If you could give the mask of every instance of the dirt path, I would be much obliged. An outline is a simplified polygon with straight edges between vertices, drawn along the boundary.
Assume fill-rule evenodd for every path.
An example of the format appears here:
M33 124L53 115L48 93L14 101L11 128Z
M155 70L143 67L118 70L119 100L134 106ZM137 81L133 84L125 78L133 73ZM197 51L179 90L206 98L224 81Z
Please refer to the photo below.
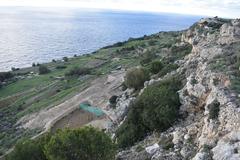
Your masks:
M35 113L24 117L17 123L21 123L23 128L30 129L44 129L45 131L49 129L59 120L72 112L79 107L80 103L87 101L91 103L92 105L97 106L103 108L105 108L107 104L110 97L114 94L114 95L118 95L122 92L120 89L120 85L122 84L125 71L117 71L117 72L110 74L107 76L100 78L97 79L92 82L90 87L86 89L77 95L68 100L61 104L49 109L45 109L37 113Z

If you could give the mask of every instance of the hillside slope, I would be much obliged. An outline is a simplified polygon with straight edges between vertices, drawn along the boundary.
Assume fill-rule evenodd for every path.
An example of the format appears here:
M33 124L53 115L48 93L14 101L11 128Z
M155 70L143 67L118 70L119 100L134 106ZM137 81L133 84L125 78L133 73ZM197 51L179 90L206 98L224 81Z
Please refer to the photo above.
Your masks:
M226 20L215 17L213 18L202 19L187 30L183 32L181 40L183 44L186 42L192 44L192 52L186 56L183 60L176 62L180 66L176 71L172 72L166 76L150 80L150 83L145 82L145 88L156 81L161 81L172 75L179 75L183 76L185 80L184 87L178 92L181 103L180 110L180 118L169 129L164 132L160 132L156 131L131 147L120 152L117 159L126 160L145 160L149 159L156 160L161 160L165 159L174 160L190 159L197 160L236 160L240 159L240 115L239 98L240 94L239 85L240 73L239 69L240 45L240 20Z
M162 32L152 35L117 43L103 48L90 55L85 55L44 64L49 68L50 72L42 75L38 73L38 66L13 71L14 77L0 83L4 86L0 90L0 155L2 155L21 138L32 137L51 129L54 124L62 119L74 115L73 111L82 109L78 105L86 102L104 111L107 120L94 121L86 115L89 119L85 125L91 124L108 132L119 146L116 160L189 160L240 160L240 109L239 105L240 89L240 19L229 20L216 17L202 19L186 30L177 32ZM134 89L126 81L129 71L133 74L139 74L141 78L148 74L147 81ZM68 127L70 124L61 124L62 128ZM135 77L132 81L136 83L140 79ZM82 73L86 68L88 72ZM122 84L125 73L125 80Z
M6 73L0 72L0 156L15 145L17 141L23 138L29 138L34 137L49 128L57 121L70 115L73 110L79 109L79 105L86 100L92 105L104 109L112 95L117 95L121 94L122 78L126 70L132 67L142 65L148 65L154 59L160 59L162 55L176 59L183 57L186 54L180 49L179 55L173 57L172 50L178 49L175 43L180 41L181 32L161 32L156 34L137 38L131 38L127 41L123 42L119 42L113 45L102 48L91 54L82 55L69 58L65 57L61 60L57 60L44 64L33 63L32 67L18 69L14 68L12 72ZM41 65L47 67L50 72L43 74L39 74L39 69ZM107 116L111 119L117 118L114 114L106 110ZM89 122L92 124L97 125L102 122ZM76 126L81 125L74 122ZM88 122L92 120L84 119ZM74 74L69 76L69 73Z

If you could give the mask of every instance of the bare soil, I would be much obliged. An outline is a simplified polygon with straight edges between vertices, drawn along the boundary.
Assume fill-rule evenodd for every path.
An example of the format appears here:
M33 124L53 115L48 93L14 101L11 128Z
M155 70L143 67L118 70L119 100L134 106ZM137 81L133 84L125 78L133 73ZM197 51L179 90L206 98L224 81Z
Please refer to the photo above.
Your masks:
M85 117L89 117L89 113L83 113L76 111L81 103L88 101L91 105L99 107L104 110L104 109L108 104L109 98L113 95L120 95L122 92L120 87L124 79L125 71L120 70L110 74L103 77L98 78L91 83L90 87L81 92L75 96L64 102L63 103L51 108L41 110L40 112L31 114L23 117L19 122L23 128L30 129L42 129L45 131L49 130L53 126L57 123L54 129L63 127L67 125L74 127L81 126L85 123L87 124L94 120L99 121L94 118L89 120ZM106 116L103 122L111 121ZM74 116L70 119L72 113Z
M51 131L54 132L58 129L67 128L77 128L81 127L86 124L90 122L95 120L99 120L107 117L105 115L103 116L98 117L95 115L89 112L85 111L81 109L77 109L68 115L64 117L58 121L52 126Z

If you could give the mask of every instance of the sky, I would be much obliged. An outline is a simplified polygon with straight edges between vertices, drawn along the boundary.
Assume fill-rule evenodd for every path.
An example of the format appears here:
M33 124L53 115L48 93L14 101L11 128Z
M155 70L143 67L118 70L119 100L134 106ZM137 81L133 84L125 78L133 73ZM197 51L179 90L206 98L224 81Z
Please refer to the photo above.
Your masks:
M89 8L108 9L125 10L136 11L159 12L165 12L185 14L198 15L213 16L217 16L229 18L240 18L240 0L0 0L0 6L24 6L47 7L72 7Z

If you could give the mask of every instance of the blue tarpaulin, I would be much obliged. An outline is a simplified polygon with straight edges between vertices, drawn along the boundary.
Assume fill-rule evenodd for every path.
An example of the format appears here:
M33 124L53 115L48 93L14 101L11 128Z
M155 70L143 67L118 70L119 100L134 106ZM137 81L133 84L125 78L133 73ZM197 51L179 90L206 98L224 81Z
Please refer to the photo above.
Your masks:
M87 104L80 104L80 109L82 109L91 113L95 114L96 116L100 116L104 115L104 113L100 108L91 106Z

